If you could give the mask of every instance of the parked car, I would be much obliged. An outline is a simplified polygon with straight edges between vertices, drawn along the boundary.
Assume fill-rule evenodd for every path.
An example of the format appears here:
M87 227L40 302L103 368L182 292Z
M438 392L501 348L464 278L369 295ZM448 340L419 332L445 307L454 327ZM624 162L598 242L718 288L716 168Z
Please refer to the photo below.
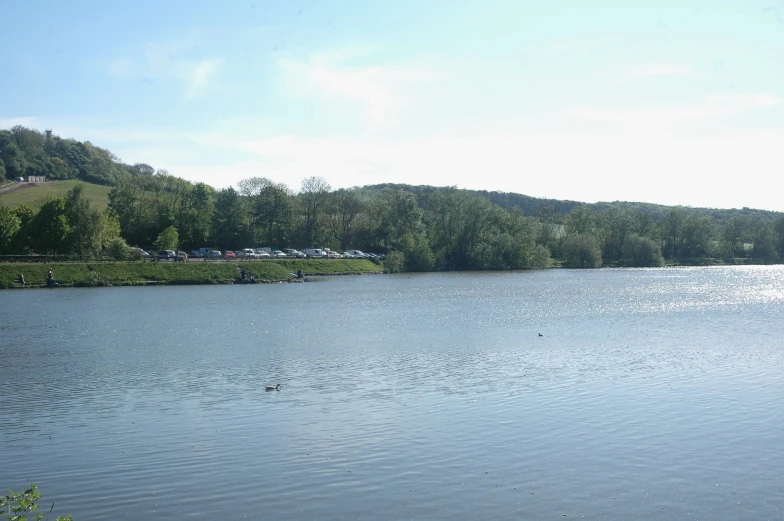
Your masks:
M362 251L358 250L347 250L343 255L348 254L350 255L354 258L365 258L366 256Z
M238 250L234 252L236 258L245 258L246 256L245 252L241 250Z
M186 252L182 251L178 251L177 254L176 260L181 262L185 262L188 260L188 256Z
M306 257L305 253L302 252L294 249L288 248L284 248L280 251L283 251L288 257L295 258L304 258Z
M257 258L257 254L256 253L253 249L249 248L245 248L243 251L245 257L253 259Z
M267 251L260 249L256 249L258 250L255 250L257 258L270 258L271 256Z
M341 253L334 251L329 251L326 257L335 259L339 258L343 258L343 256Z
M224 252L223 257L226 259L235 259L236 257L235 253L233 251L229 250L228 250Z
M158 252L157 257L158 259L163 260L169 260L174 259L177 257L177 253L175 251L171 250L163 250Z
M190 257L197 258L204 258L205 256L205 254L197 250L192 250Z
M208 252L207 252L205 256L205 258L210 259L219 259L223 257L222 252L218 250L212 250Z
M305 253L308 258L321 258L325 257L325 255L322 249L307 249L306 248Z
M287 254L282 251L278 250L274 250L272 253L271 257L276 258L287 258Z
M139 256L143 258L148 258L151 256L149 253L142 249L137 247L135 247L131 249L131 255L135 257Z

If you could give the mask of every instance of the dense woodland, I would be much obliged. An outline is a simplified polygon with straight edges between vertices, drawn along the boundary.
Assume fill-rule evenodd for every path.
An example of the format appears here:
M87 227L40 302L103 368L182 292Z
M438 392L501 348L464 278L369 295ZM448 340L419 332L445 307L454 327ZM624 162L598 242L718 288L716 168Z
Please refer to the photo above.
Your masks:
M100 212L86 200L79 185L64 197L53 197L36 210L25 206L15 209L0 206L0 254L42 254L128 257L131 246L154 249L192 249L205 246L227 249L267 246L305 248L314 246L387 253L387 268L392 271L420 271L462 269L513 269L547 267L555 261L569 267L591 268L606 265L631 266L660 266L666 262L694 264L727 263L775 263L784 260L784 214L758 210L725 210L673 207L639 203L590 203L538 199L518 194L390 184L333 190L325 179L315 176L304 180L297 191L259 176L243 180L235 187L217 190L205 184L188 182L145 164L126 165L106 150L90 144L48 135L21 127L0 131L0 182L20 176L43 175L50 179L75 179L112 186L108 209Z

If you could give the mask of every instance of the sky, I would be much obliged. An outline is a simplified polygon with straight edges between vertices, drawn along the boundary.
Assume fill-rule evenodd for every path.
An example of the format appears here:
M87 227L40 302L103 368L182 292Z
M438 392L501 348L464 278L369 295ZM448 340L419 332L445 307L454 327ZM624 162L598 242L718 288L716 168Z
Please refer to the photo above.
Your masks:
M222 189L248 177L265 177L297 190L305 177L322 176L335 188L382 183L405 183L522 193L530 196L591 202L623 200L698 207L784 209L781 178L784 155L784 0L527 1L459 0L264 1L138 0L133 2L12 0L3 2L3 43L0 47L0 128L22 125L106 147L127 163L143 162L183 178Z

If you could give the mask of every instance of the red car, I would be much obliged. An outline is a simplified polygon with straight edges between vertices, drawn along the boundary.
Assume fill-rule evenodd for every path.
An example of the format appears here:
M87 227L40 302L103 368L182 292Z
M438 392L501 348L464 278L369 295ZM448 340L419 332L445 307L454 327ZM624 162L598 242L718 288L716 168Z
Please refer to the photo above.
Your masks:
M236 257L235 253L232 251L228 250L224 252L224 258L227 259L235 259Z

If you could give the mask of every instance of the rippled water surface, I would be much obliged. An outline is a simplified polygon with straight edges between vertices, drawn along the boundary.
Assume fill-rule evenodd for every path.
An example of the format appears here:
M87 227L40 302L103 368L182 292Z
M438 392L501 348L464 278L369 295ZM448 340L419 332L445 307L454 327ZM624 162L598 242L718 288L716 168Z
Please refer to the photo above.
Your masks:
M304 284L1 291L0 296L0 491L36 483L60 514L71 513L78 519L504 519L784 519L784 270L781 266L716 268L443 274L332 278ZM265 385L281 383L281 392L265 392Z

